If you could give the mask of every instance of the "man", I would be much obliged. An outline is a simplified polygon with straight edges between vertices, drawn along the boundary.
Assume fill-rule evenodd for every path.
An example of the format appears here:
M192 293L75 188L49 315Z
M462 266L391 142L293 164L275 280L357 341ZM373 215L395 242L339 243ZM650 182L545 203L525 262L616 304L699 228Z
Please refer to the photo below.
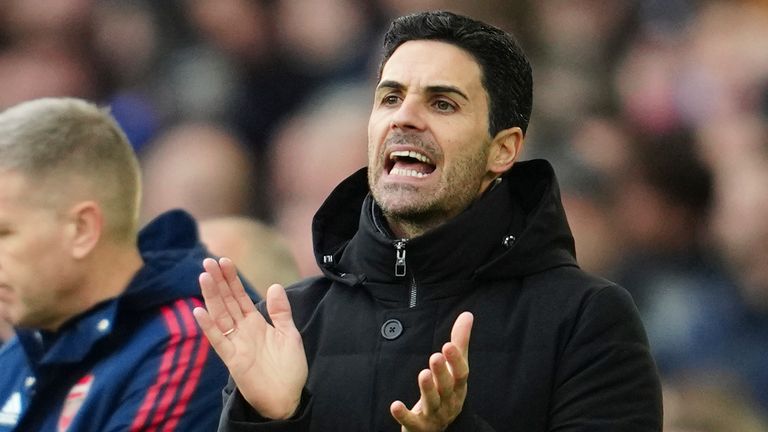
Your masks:
M220 389L226 384L226 368L208 346L194 322L191 309L202 304L196 282L206 252L197 239L195 223L186 213L178 211L161 216L137 235L140 184L138 163L125 136L108 113L85 101L73 99L39 99L18 105L0 113L0 309L16 328L16 336L0 352L0 431L206 431L215 428L221 407Z
M227 387L220 430L406 431L661 431L660 386L641 323L629 294L612 283L583 273L576 264L573 244L551 167L545 161L515 162L521 150L531 108L531 67L510 35L487 25L446 12L428 12L395 19L385 38L384 55L369 124L369 165L339 185L316 214L313 225L316 255L325 275L299 283L287 291L271 285L264 306L271 326L244 296L230 260L206 260L200 282L208 310L195 309L195 317L230 371L235 386Z

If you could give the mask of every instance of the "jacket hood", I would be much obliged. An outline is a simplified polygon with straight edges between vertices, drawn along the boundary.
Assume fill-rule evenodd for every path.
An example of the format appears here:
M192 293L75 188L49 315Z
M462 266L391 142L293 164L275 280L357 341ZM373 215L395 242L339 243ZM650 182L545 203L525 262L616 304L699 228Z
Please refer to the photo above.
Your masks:
M112 330L107 331L101 323L130 322L136 319L136 315L182 298L201 296L197 278L203 269L202 262L207 253L203 245L199 242L196 224L190 215L178 209L160 215L139 232L138 244L144 263L122 294L115 299L108 299L73 318L56 333L17 328L17 336L33 368L40 362L79 362L90 352L96 343L112 334Z
M441 281L477 279L492 280L523 276L563 265L576 265L574 242L566 220L554 171L549 163L542 159L517 163L502 176L502 180L455 218L423 235L406 241L407 264L421 284L437 283ZM396 259L395 242L380 225L386 223L376 220L377 207L370 195L367 182L367 169L363 168L343 181L331 194L316 214L313 223L314 248L318 263L328 277L351 284L367 281L387 283L396 280L394 273Z
M134 277L120 300L121 306L136 310L150 309L177 299L187 297L197 297L201 296L197 278L203 270L202 261L209 254L199 239L197 226L193 218L183 210L172 210L159 216L144 227L138 235L138 246L145 264Z

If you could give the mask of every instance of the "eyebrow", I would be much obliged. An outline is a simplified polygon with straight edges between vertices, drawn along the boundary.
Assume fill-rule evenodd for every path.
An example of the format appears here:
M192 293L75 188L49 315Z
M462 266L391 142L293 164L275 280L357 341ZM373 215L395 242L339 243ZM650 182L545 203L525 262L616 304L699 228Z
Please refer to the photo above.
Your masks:
M452 93L457 95L461 97L467 101L469 101L469 97L457 87L445 85L435 85L426 87L426 92L431 94L440 93ZM390 89L401 90L401 91L406 89L404 85L395 81L387 80L381 82L377 87L377 91L385 88Z

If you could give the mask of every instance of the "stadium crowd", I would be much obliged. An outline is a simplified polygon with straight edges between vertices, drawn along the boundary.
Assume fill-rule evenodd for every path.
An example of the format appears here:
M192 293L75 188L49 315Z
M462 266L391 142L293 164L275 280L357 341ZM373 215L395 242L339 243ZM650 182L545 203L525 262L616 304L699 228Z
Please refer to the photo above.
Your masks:
M145 178L143 217L145 222L168 208L183 207L199 219L245 215L272 226L284 236L303 277L319 273L311 250L310 218L334 185L366 163L366 121L370 108L381 36L390 18L421 9L446 9L474 16L516 34L533 63L535 95L533 117L523 159L546 157L556 168L581 267L619 282L631 292L643 317L658 368L665 382L665 430L768 430L764 419L768 413L768 212L768 52L768 0L539 0L535 1L381 0L8 0L0 3L0 109L42 96L75 96L108 105L138 153Z

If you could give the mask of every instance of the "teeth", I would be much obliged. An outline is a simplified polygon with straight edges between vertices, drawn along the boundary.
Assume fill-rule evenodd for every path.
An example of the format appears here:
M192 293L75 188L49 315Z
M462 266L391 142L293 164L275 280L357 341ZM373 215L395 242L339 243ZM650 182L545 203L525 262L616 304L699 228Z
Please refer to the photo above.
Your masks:
M390 173L390 175L402 176L407 177L415 177L420 178L425 177L428 175L427 174L415 171L416 170L410 170L398 168L394 168Z
M423 154L412 151L395 151L390 154L390 159L394 159L397 157L409 157L417 160L421 162L429 164L433 164L430 158Z

